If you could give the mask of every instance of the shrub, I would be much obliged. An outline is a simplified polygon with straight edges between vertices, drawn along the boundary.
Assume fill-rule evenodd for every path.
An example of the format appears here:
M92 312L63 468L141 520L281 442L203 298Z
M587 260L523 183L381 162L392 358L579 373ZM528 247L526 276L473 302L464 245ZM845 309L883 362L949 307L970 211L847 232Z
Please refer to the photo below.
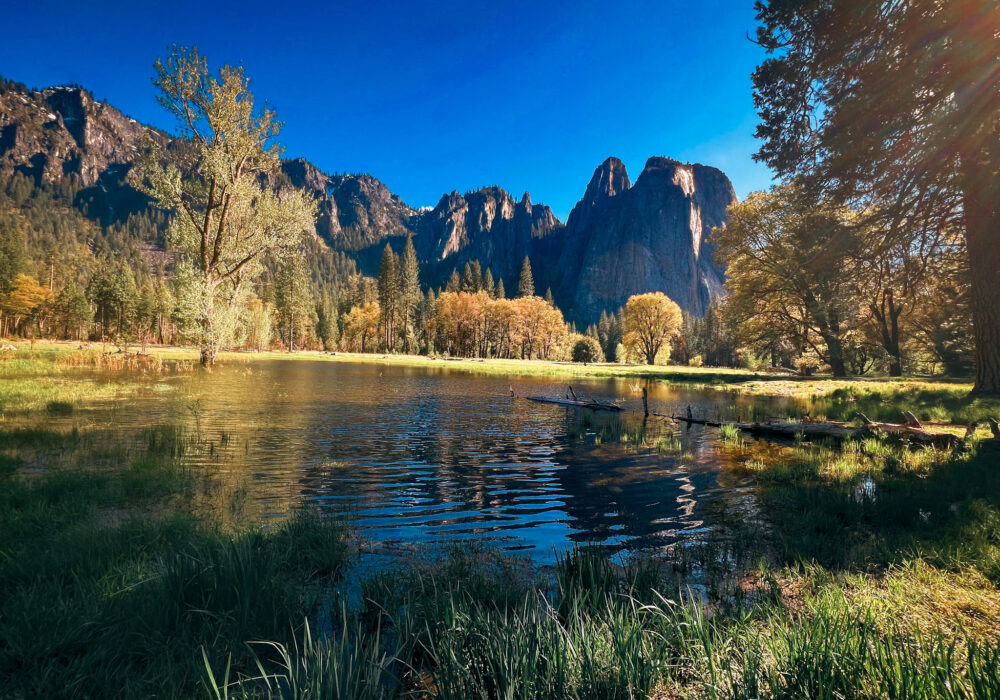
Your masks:
M589 363L602 362L604 358L600 343L595 339L588 336L584 336L577 341L573 347L572 354L572 360L575 362Z

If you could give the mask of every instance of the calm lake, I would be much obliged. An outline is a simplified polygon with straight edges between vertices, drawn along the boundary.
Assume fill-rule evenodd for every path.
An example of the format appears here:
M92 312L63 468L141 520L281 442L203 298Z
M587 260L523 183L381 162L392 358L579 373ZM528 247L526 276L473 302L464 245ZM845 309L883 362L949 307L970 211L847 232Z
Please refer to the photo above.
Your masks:
M682 413L690 404L696 416L785 415L785 405L722 392L672 387L661 381L560 379L479 375L447 368L409 368L379 364L352 364L305 360L231 361L212 370L167 375L136 398L92 406L54 421L106 430L123 445L159 425L178 426L189 437L182 458L207 485L197 496L198 506L223 521L271 522L304 501L315 503L323 512L348 518L361 538L382 549L474 538L545 561L575 543L597 543L612 551L649 552L699 537L718 522L756 518L754 491L727 467L733 458L714 428L676 426L652 416L643 427L640 386L648 387L651 412ZM622 402L634 410L617 415L511 398L510 393L562 396L568 380L579 395ZM157 383L173 385L171 391L157 390Z

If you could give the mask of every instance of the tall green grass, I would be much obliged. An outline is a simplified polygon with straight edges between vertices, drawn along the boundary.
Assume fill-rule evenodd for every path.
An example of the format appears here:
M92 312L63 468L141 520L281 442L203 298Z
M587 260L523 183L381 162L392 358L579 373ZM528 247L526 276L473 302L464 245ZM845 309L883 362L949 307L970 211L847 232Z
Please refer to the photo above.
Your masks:
M367 599L362 612L340 611L332 633L321 637L308 630L293 644L266 644L260 654L257 673L237 678L224 667L207 666L208 685L216 698L602 698L691 697L714 698L938 698L991 698L1000 692L1000 650L995 643L923 634L899 626L879 624L870 614L853 610L845 598L826 598L816 608L794 614L774 600L724 613L708 614L700 596L662 595L644 570L630 568L615 570L599 552L577 549L557 565L555 592L507 580L490 586L477 572L397 576L383 595ZM647 583L655 586L640 597Z
M913 385L878 385L873 388L858 384L845 384L821 396L814 396L810 402L810 413L815 417L823 416L836 420L855 420L861 412L873 421L902 422L901 411L912 411L920 421L952 423L965 425L973 421L1000 417L1000 400L979 398L970 400L967 388L928 383Z
M322 604L324 592L336 581L348 556L343 524L304 511L277 528L231 535L200 522L176 502L191 485L191 477L175 459L181 439L175 430L150 431L145 451L117 469L68 468L51 471L33 479L21 479L10 469L0 479L0 590L5 592L0 620L0 675L4 697L188 697L200 694L204 679L203 654L214 663L231 657L235 668L250 672L255 662L244 642L259 638L287 641ZM38 429L7 432L0 440L6 450L49 448L75 453L82 464L89 462L88 441L77 436Z

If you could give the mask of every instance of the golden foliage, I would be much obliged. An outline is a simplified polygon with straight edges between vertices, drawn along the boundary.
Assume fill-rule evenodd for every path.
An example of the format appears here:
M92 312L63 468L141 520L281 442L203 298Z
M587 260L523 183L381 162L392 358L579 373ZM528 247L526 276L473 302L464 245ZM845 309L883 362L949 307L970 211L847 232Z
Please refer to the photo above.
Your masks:
M655 363L657 355L680 330L682 323L682 314L679 306L662 292L655 292L630 296L625 307L624 332L623 343L630 356L643 358L650 365Z

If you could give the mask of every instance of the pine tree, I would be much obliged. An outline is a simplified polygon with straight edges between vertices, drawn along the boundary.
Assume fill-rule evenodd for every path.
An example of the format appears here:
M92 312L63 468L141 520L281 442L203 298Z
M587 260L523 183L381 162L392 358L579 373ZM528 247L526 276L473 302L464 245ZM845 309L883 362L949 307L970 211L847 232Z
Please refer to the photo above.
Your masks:
M531 266L528 256L525 256L521 269L518 290L518 297L529 297L535 295L535 289Z
M134 275L129 265L124 262L120 262L114 275L113 280L115 295L115 310L117 318L117 337L127 340L133 335L138 308L139 294Z
M491 298L496 298L496 290L493 276L490 268L488 266L484 275L483 288Z
M551 288L547 288L546 292L544 297L547 303L554 306L554 299L552 293Z
M14 278L23 269L25 260L25 232L15 219L0 216L0 294L6 294L11 290Z
M598 337L605 355L608 358L615 358L618 345L622 343L623 337L621 316L607 313L603 310L597 327Z
M155 330L155 324L157 317L157 305L156 292L150 284L146 283L142 287L136 298L134 317L135 334L141 346L141 351L145 353L152 338Z
M451 274L445 287L445 292L457 292L461 290L461 283L457 269L453 269Z
M428 353L433 352L435 348L436 340L434 330L430 322L435 313L437 301L434 289L432 288L427 291L426 296L421 304L420 311L419 328L418 332Z
M496 294L496 299L506 299L506 291L504 285L502 277L497 283Z
M404 345L406 352L412 352L411 341L416 335L415 320L416 310L422 299L419 280L419 265L411 236L407 236L400 264L402 307L401 314L403 323Z
M479 260L474 260L471 264L471 281L473 287L471 291L472 293L476 293L480 291L484 288L482 272L481 266Z
M280 270L275 281L275 304L280 322L279 326L286 335L288 352L293 352L297 339L307 335L314 305L304 260L301 256L292 255Z
M398 257L392 250L390 244L385 245L379 269L378 289L382 331L386 351L391 351L395 348L396 330L396 324L399 313L401 297L400 263Z
M339 331L337 310L337 304L328 296L326 296L316 304L316 313L317 321L315 331L318 340L323 344L323 348L328 351L334 348L339 338Z
M475 294L477 283L473 275L471 264L466 261L460 279L460 291Z
M71 330L75 330L78 338L82 337L83 329L91 318L91 311L83 289L77 283L70 281L60 292L55 301L55 311L58 322L63 325L63 337L70 338Z

